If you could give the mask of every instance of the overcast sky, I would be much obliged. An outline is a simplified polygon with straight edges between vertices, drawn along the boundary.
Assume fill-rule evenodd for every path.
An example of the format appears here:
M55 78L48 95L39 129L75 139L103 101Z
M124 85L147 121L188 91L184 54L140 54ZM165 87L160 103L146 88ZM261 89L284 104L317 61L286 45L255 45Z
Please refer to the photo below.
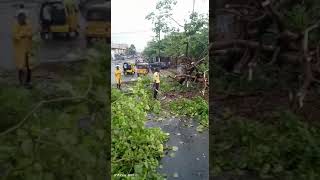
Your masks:
M112 28L112 43L118 43L133 44L136 46L137 50L141 52L154 35L152 31L152 22L145 19L145 15L146 16L155 9L156 4L159 0L111 0ZM193 0L177 0L177 4L174 8L173 15L172 17L181 24L184 24L184 19L188 18L191 11L192 13ZM209 8L209 0L195 0L195 12L206 14L208 14ZM173 26L176 23L172 22Z

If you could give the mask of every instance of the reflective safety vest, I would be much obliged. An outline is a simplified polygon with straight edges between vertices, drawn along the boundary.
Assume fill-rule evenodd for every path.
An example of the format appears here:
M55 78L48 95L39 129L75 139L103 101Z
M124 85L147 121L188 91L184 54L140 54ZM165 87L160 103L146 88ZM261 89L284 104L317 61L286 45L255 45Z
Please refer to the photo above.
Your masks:
M32 46L32 28L28 21L26 25L21 25L17 23L14 25L13 30L13 41L15 57L15 63L18 69L22 69L26 67L26 59L28 55L29 57L31 52Z
M153 76L154 82L156 83L160 83L160 74L157 72L155 72Z
M120 70L116 69L115 72L115 78L117 82L117 83L121 83L121 70L119 69Z

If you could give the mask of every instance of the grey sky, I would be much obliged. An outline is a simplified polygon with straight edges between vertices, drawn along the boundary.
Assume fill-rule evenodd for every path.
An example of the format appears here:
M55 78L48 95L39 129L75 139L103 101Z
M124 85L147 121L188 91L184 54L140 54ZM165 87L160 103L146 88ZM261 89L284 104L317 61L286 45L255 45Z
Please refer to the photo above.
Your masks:
M112 25L112 43L119 43L134 44L138 51L142 51L146 45L148 41L152 40L154 34L152 31L152 25L151 21L146 20L145 17L147 15L155 9L156 4L159 0L115 0L111 1ZM174 8L173 15L172 17L180 24L184 24L184 19L187 19L191 11L192 13L193 0L177 0L177 4ZM195 11L200 13L207 14L209 10L209 0L195 0ZM174 26L175 24L173 21L172 23Z

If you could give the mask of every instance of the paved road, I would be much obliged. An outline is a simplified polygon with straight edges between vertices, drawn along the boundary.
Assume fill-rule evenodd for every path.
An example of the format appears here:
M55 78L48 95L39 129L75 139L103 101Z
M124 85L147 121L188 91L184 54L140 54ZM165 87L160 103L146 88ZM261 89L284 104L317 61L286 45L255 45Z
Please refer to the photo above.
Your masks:
M173 150L168 153L161 161L162 168L157 171L166 174L168 180L209 180L209 137L208 130L200 133L195 130L199 123L191 120L185 120L177 118L172 118L161 121L152 121L154 120L147 121L146 126L149 127L160 127L164 132L170 133L170 137L166 145L171 147L173 146L177 147L176 151ZM152 115L148 119L155 119Z
M85 47L85 39L83 35L83 31L85 23L85 21L81 16L80 18L81 34L79 38L75 40L68 41L64 40L58 40L47 42L42 42L40 49L39 56L39 61L42 62L70 61L72 60L79 59L83 54ZM16 10L16 8L13 3L10 2L0 1L0 56L0 69L5 69L10 70L15 68L13 61L13 56L12 33L12 26L14 21L14 17ZM35 31L39 28L38 23L38 19L39 3L28 3L24 5L28 11L30 18L34 31Z

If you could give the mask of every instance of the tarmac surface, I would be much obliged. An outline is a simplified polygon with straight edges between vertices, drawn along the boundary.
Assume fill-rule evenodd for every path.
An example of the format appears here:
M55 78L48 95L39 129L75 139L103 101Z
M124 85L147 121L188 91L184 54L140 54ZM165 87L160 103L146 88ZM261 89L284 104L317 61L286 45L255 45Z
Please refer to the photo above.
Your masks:
M160 162L162 168L158 168L158 172L166 175L167 180L209 180L209 137L208 130L200 133L196 130L198 123L193 120L176 118L165 119L161 121L154 121L154 117L150 116L149 119L153 119L146 122L146 127L159 127L165 132L170 134L170 138L165 145L176 148L174 150L170 150L168 153Z

